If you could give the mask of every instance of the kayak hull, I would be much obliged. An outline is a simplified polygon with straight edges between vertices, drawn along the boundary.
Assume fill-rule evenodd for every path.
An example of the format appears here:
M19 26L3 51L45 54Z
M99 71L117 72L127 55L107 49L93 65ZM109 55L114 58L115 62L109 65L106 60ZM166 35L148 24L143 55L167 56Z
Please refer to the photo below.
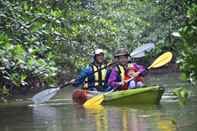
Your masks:
M124 91L113 92L109 94L104 95L104 99L103 104L112 105L125 105L142 104L159 104L162 96L164 92L164 88L157 86L154 86L150 87L140 88L132 89Z
M159 86L148 86L150 87L146 87L133 89L119 91L107 93L104 93L104 100L102 104L107 105L126 105L143 104L150 104L155 105L160 103L161 96L162 96L164 92L164 88L163 88ZM75 95L80 93L76 93L75 94L76 90L73 94L73 100L75 103L82 104L86 101L87 101L90 96L89 93L86 92L81 90L81 95L76 97L77 96ZM80 91L78 90L76 91L78 92Z

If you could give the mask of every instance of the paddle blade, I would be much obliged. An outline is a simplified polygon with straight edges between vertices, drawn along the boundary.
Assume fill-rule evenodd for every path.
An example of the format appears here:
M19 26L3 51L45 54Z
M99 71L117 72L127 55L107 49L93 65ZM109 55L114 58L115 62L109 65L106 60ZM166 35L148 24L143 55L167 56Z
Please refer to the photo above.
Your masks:
M40 104L45 102L52 98L55 94L56 96L56 93L61 89L59 88L53 88L51 89L47 89L43 91L40 92L32 97L32 101L36 104Z
M97 95L99 96L95 96L86 101L83 105L85 108L94 108L102 103L104 99L104 95Z
M141 53L135 55L131 58L140 58L145 56L145 52L141 52Z
M171 52L166 52L164 53L157 58L152 64L152 65L149 66L148 69L153 68L157 68L162 66L170 62L173 56Z
M139 47L134 50L133 51L130 55L131 57L135 58L139 58L145 56L145 51L149 51L155 47L154 43L147 43L149 44L145 44Z

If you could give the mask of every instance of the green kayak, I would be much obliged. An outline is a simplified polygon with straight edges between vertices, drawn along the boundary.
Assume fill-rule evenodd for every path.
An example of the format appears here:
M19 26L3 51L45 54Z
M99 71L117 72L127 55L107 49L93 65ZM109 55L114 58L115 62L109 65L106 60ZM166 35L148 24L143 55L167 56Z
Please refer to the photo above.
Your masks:
M160 102L161 96L162 96L164 92L164 88L159 86L149 86L151 87L147 87L132 89L120 91L112 92L108 94L104 95L104 99L103 104L112 105L124 105L141 104L159 104Z
M124 105L141 104L159 104L160 102L161 97L165 89L159 86L147 86L149 87L144 87L133 89L118 91L107 93L105 93L104 98L103 104L110 105ZM73 94L73 100L75 103L82 104L88 100L87 96L89 94L93 95L89 92L88 94L88 92L84 93L84 91L80 90L75 90Z

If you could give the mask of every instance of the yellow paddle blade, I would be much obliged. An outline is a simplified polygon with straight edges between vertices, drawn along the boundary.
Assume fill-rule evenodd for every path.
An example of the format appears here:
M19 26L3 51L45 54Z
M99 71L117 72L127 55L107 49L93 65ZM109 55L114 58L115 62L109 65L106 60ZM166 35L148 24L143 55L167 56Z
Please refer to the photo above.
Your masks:
M148 69L153 68L157 68L162 66L170 62L172 58L172 56L173 56L171 52L166 52L164 53L157 58L148 68Z
M88 112L97 113L103 112L105 108L101 105L94 105L96 106L86 107L84 108L87 109Z
M104 99L104 95L97 95L99 96L95 96L86 101L83 105L85 108L94 108L102 103Z

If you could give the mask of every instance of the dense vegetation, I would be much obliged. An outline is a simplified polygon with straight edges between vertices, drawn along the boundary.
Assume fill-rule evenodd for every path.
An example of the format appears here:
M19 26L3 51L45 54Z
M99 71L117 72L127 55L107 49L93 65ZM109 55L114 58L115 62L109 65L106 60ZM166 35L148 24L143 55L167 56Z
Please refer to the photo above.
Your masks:
M111 60L114 49L118 47L127 47L130 51L141 44L152 42L156 44L156 48L147 58L156 56L166 50L170 50L177 54L181 69L185 72L187 78L192 77L197 78L197 61L196 52L197 48L195 44L197 43L196 34L197 5L193 1L181 0L173 0L169 1L165 0L144 0L140 1L136 0L102 0L98 1L94 0L37 0L33 1L17 0L0 0L0 88L1 94L7 95L19 92L26 92L31 88L36 89L48 85L61 83L64 79L69 79L68 74L73 74L85 64L88 63L91 56L91 52L96 48L103 48L107 53L107 58Z
M179 52L180 56L178 58L177 62L180 66L181 69L184 73L186 77L187 78L194 84L196 85L197 75L197 38L197 5L195 4L194 6L194 4L188 9L187 14L187 18L188 18L184 26L180 28L180 33L178 36L180 41L177 43L181 46L180 47L181 52Z

